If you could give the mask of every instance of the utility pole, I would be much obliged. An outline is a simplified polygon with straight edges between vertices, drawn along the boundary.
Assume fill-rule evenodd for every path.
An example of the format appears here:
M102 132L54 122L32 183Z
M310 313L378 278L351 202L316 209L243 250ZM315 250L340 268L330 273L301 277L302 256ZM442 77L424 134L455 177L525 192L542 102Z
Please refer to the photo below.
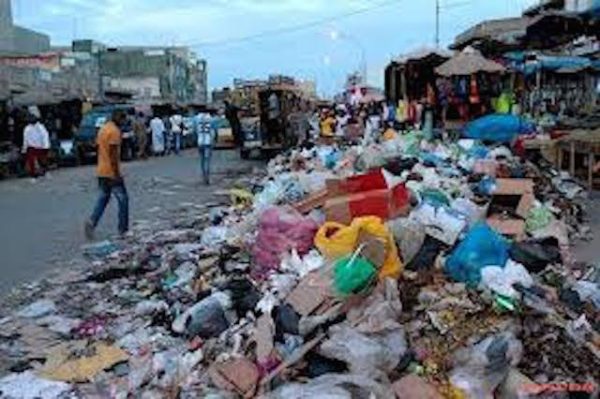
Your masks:
M436 18L435 25L436 23L435 30L435 43L436 49L439 49L440 41L440 0L435 0L435 20Z

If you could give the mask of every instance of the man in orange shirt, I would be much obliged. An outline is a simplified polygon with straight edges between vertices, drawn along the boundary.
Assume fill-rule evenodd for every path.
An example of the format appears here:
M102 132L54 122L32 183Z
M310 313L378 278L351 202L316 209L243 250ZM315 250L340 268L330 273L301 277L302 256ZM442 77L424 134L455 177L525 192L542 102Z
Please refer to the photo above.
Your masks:
M126 116L123 111L118 109L113 112L111 120L106 123L100 130L97 137L97 151L98 159L97 170L98 182L100 191L98 199L93 212L90 218L85 224L85 231L86 235L90 240L93 236L94 230L98 224L110 199L111 194L114 194L118 204L118 227L120 235L124 235L128 230L129 219L128 196L120 168L120 156L122 137L121 131L119 127L125 122Z

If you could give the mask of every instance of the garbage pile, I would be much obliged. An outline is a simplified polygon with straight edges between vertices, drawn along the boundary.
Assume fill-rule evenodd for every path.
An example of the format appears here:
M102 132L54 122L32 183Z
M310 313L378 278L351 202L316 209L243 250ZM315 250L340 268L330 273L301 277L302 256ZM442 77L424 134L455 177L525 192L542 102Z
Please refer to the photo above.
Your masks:
M265 175L240 179L232 190L216 193L220 200L206 206L192 206L169 224L138 223L130 237L121 242L104 242L84 248L89 261L85 268L27 287L21 292L20 301L0 318L0 396L11 398L97 397L310 398L500 398L549 397L574 392L597 394L600 380L600 269L576 263L570 253L573 240L586 238L590 233L584 222L586 195L580 186L548 165L529 162L502 144L484 145L476 140L427 140L416 130L380 144L365 146L299 148L270 161Z

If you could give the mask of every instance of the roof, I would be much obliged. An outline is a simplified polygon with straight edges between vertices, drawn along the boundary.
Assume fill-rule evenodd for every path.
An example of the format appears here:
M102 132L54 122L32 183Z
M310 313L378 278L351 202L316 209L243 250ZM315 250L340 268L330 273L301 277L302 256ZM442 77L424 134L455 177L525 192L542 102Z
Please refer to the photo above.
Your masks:
M563 9L565 5L565 0L543 0L536 4L530 7L523 12L523 15L530 16L534 16L541 13L541 12L546 11L552 9Z
M472 27L456 37L454 43L450 48L457 49L462 49L476 41L483 40L493 40L501 42L512 43L516 42L518 38L526 34L527 27L529 26L531 19L528 17L518 17L514 18L509 18L490 20L484 21Z
M406 63L412 61L422 60L431 56L436 56L440 58L444 58L448 59L452 56L451 52L443 49L439 49L423 46L405 54L401 55L393 61L400 63Z
M455 55L449 60L435 69L436 73L443 76L460 76L469 75L480 72L495 73L500 73L506 70L504 66L496 62L483 57L479 51L469 47L463 51Z

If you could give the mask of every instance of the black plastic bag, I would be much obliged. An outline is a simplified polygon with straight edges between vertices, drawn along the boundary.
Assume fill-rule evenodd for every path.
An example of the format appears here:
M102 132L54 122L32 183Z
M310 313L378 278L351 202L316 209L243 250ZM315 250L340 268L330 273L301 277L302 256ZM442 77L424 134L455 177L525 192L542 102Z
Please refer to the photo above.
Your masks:
M509 253L511 258L515 261L524 265L529 272L534 273L538 273L545 269L549 264L561 262L561 256L558 240L552 237L541 240L530 240L519 242L515 242L510 249Z

